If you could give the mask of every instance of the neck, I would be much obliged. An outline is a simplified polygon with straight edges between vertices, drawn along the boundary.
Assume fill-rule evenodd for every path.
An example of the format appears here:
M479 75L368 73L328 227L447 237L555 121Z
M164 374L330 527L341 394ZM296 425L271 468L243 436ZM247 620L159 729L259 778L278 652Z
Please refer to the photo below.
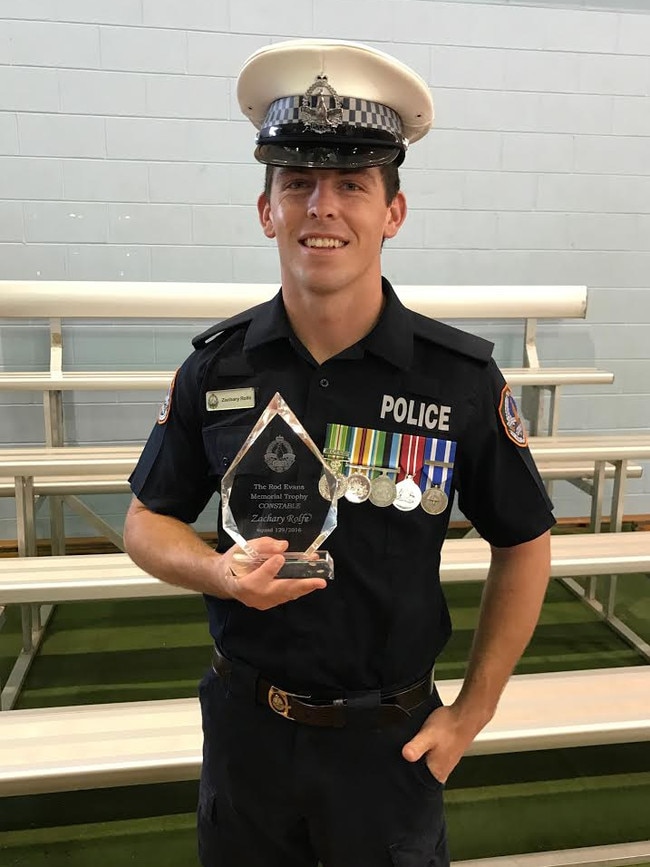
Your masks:
M286 311L294 332L316 361L320 364L358 342L374 328L380 316L384 302L380 278L373 287L361 293L340 291L324 294L290 291L283 285L283 298Z

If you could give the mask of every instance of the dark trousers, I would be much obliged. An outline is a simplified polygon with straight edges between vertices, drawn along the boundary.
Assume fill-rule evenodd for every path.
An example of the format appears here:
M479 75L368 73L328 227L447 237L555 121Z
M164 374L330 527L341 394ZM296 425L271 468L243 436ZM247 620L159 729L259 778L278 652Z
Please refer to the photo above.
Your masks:
M308 727L286 719L255 701L255 673L237 667L226 683L212 671L200 683L204 739L203 763L198 810L198 841L202 867L317 867L319 862L325 867L449 867L442 802L442 787L429 772L423 759L413 765L401 757L401 748L419 728L428 714L441 703L436 693L401 723L378 729L360 724L341 729Z

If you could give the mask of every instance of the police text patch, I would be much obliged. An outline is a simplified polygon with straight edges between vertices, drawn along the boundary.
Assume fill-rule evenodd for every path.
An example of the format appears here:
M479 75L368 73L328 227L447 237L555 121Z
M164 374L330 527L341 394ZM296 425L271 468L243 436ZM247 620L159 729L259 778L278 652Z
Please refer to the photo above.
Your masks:
M403 397L395 397L389 394L383 394L380 415L380 419L391 418L396 422L418 427L424 427L431 430L449 431L451 407L432 403L428 404L422 401L408 400Z

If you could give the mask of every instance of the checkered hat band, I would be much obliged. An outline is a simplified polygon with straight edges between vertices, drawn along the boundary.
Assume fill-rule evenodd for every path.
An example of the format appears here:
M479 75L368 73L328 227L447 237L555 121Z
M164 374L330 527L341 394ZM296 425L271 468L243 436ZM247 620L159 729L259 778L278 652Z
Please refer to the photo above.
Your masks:
M401 121L399 115L389 107L379 103L357 98L341 97L342 124L386 131L390 132L401 138L403 134ZM297 123L301 120L300 111L303 101L303 96L295 96L278 99L270 105L261 128ZM308 101L311 108L317 108L320 97L313 94ZM336 105L333 97L325 96L331 109L335 109Z

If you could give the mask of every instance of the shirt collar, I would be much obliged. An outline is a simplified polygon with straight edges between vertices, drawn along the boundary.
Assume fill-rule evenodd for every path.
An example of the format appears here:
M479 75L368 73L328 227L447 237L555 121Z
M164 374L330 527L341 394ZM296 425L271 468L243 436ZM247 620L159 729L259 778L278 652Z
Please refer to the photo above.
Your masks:
M361 357L365 350L382 358L401 369L407 369L413 360L413 334L412 313L402 305L389 281L382 277L382 289L384 297L384 305L378 321L370 333L357 344L340 354L344 357ZM244 343L244 350L249 351L276 340L295 338L284 307L281 292L278 292L271 300L259 306L248 328Z
M290 339L293 334L283 303L281 292L278 292L273 298L258 307L247 330L244 342L244 350L249 351L263 345L283 338Z
M382 289L384 297L384 306L378 321L370 333L360 341L360 345L366 350L373 354L383 358L400 369L408 369L412 363L414 334L413 333L412 312L402 304L388 280L382 277Z

